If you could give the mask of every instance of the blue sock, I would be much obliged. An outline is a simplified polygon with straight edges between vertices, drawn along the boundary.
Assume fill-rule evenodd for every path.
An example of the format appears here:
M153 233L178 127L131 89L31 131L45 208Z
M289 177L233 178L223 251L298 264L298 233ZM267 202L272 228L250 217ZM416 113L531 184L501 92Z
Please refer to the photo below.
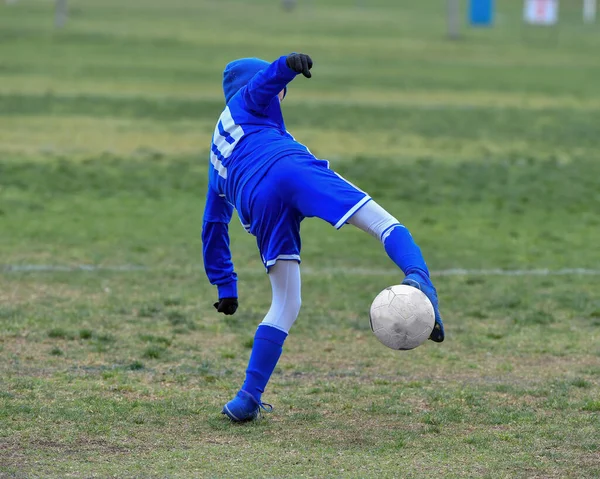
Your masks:
M267 384L282 353L282 347L288 334L281 330L267 325L261 324L256 331L251 355L246 373L246 378L242 388L253 396L259 402Z
M405 275L414 274L421 276L424 281L430 285L429 272L421 251L407 228L401 225L395 225L391 230L384 242L385 251L395 264L402 270Z

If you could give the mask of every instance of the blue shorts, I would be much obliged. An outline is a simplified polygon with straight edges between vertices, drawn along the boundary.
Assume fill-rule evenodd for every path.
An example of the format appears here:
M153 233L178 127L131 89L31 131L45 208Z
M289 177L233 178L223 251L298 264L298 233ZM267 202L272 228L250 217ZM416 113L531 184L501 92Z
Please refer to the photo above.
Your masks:
M309 154L285 157L274 164L265 175L253 186L237 209L244 227L257 238L257 244L264 264L267 270L279 260L300 260L301 241L300 234L300 223L306 217L318 217L328 222L337 229L341 228L353 214L371 199L367 194L330 169L327 161L317 159Z

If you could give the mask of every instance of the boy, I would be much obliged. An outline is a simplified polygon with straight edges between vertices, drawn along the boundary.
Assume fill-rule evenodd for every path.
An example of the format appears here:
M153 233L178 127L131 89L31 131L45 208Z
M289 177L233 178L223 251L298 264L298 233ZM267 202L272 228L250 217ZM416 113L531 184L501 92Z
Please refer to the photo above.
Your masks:
M272 285L272 305L256 332L245 380L238 394L223 407L222 413L237 422L255 419L263 407L261 396L282 352L282 347L301 306L300 255L300 222L306 217L319 217L339 229L347 222L369 233L382 242L388 255L406 276L403 283L421 289L433 303L435 314L435 325L430 337L435 342L444 341L444 329L438 306L437 293L429 277L429 272L420 250L407 229L362 191L329 169L328 161L316 159L305 146L299 143L286 131L280 105L287 92L287 85L300 73L310 79L313 62L308 55L293 53L270 64L260 59L242 59L229 63L224 72L223 86L226 104L214 132L210 151L209 181L202 233L204 264L209 281L218 288L218 300L214 305L218 312L228 315L234 314L238 308L237 283L229 247L228 225L235 207L245 229L256 237L258 248Z

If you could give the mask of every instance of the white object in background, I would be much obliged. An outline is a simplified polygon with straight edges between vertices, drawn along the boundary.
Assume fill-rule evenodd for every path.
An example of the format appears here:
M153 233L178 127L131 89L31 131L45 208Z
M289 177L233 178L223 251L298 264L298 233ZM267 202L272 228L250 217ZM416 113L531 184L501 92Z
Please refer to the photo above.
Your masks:
M450 39L458 39L460 35L460 0L447 0L447 25L448 35Z
M525 0L524 13L524 22L535 25L545 25L549 26L554 25L558 22L559 0Z
M296 5L296 0L283 0L282 4L284 9L290 11L294 9Z
M68 12L67 0L56 0L55 5L55 28L63 28L65 25L67 20Z
M596 19L597 4L597 0L584 0L583 7L583 18L585 23L594 23Z

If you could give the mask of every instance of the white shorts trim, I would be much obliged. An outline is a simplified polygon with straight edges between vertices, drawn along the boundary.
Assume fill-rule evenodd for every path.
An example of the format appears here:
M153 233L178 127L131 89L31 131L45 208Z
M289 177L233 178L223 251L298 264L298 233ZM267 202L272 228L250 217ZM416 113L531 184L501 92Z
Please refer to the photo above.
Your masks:
M295 260L299 262L301 261L300 256L295 254L283 254L278 256L274 259L269 260L264 263L267 268L274 265L278 260Z
M337 229L340 229L354 213L370 200L372 200L370 196L367 195L363 198L355 205L336 223L334 227Z

